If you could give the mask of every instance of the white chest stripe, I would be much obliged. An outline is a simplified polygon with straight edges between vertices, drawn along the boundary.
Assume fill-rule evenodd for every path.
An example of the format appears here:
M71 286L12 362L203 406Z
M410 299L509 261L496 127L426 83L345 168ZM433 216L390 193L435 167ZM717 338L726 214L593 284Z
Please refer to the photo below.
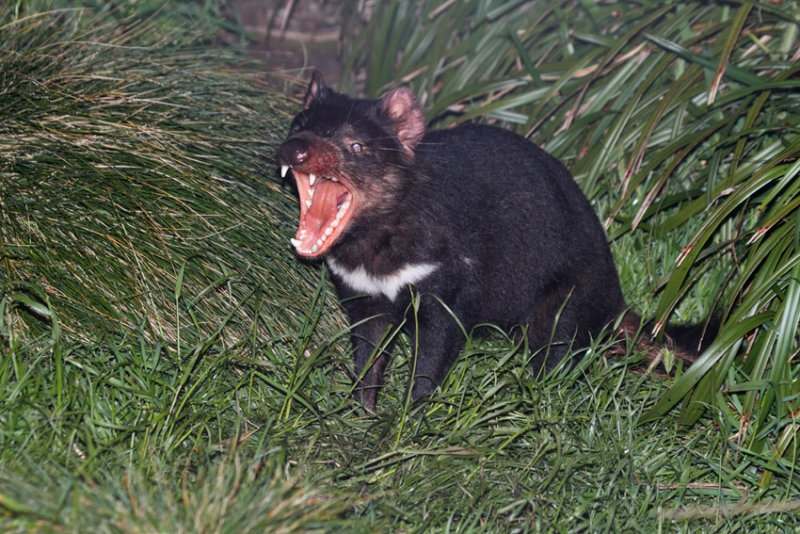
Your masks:
M391 274L376 276L367 272L363 265L353 270L343 267L329 257L327 263L332 272L341 277L346 284L355 291L361 291L376 296L383 294L390 300L394 301L398 293L402 288L420 281L432 273L440 266L436 263L425 263L407 264Z

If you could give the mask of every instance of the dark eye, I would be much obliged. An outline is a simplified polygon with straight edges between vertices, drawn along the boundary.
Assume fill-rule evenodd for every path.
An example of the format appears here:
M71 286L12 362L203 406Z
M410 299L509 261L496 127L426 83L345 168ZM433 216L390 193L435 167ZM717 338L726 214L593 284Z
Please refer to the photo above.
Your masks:
M362 144L358 142L353 142L350 146L352 152L357 154L358 153L362 152L363 148Z

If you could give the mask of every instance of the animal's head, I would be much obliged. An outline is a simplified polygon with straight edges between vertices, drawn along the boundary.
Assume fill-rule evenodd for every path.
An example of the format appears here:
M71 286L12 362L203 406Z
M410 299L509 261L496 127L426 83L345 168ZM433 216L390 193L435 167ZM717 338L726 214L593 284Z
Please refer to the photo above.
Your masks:
M345 234L352 222L365 214L378 214L393 202L398 191L413 172L414 151L424 134L424 120L419 106L412 92L406 88L392 90L378 100L353 99L327 87L320 72L314 72L304 100L304 108L293 120L288 138L279 148L278 157L283 177L290 169L295 180L300 198L300 218L297 232L292 242L299 255L311 258L321 257Z

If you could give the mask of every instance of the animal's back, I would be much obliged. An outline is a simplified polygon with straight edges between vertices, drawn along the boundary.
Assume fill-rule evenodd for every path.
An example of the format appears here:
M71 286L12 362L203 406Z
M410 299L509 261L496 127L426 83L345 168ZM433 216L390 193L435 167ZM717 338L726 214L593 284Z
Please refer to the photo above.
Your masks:
M451 225L453 239L460 251L456 259L471 263L471 278L463 281L477 286L469 295L476 302L464 304L461 315L474 317L473 323L491 322L509 326L522 323L549 333L553 317L567 298L575 301L564 318L566 331L580 327L579 338L585 338L615 318L625 308L615 267L601 226L591 206L569 173L559 162L532 143L507 131L487 126L469 125L426 133L417 150L417 157L431 172L430 181L420 185L414 205L423 207L438 224ZM550 318L549 324L541 325L541 318Z

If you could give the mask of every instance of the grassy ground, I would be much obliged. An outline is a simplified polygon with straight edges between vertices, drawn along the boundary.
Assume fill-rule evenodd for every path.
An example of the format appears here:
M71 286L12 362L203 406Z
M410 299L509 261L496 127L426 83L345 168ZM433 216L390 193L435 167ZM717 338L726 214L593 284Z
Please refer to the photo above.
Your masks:
M736 191L758 191L745 197L749 208L713 227L740 224L743 236L711 238L724 253L677 309L681 318L704 316L724 281L749 290L722 303L730 324L750 326L710 357L727 381L705 389L714 399L684 427L688 410L663 410L690 397L674 392L698 373L677 371L677 381L642 372L640 355L606 361L605 340L599 338L579 367L542 377L528 372L529 348L500 334L470 341L440 392L420 406L405 406L403 392L413 352L402 340L378 414L367 416L351 398L348 333L322 268L297 261L287 240L295 232L296 200L277 176L271 156L298 104L269 90L233 55L204 47L218 28L193 12L182 20L117 11L95 17L85 12L7 12L0 23L0 221L0 527L10 532L485 531L630 531L791 531L800 528L794 419L786 417L796 402L797 371L773 356L796 351L793 271L795 214L797 133L791 125L796 113L789 84L791 55L781 55L778 30L791 32L793 19L728 9L691 6L667 14L667 27L646 26L666 40L687 16L715 55L710 67L662 42L630 70L611 70L588 83L573 70L604 63L576 44L574 68L554 56L516 62L534 79L562 86L535 136L549 136L549 148L570 164L608 223L627 296L654 315L669 307L673 259L693 235L703 235L715 215L692 207L707 200L700 169L716 168ZM708 29L721 17L741 22L743 41L773 35L759 64L731 53L737 65L762 75L766 86L742 92L764 102L730 99L719 109L697 99L708 87L673 69L712 79L729 41ZM653 93L619 92L619 80L659 69L686 81L687 101L662 81L652 80ZM629 190L613 184L632 154L646 145L642 183ZM589 108L576 125L558 129L584 86L587 106L618 106L604 115ZM574 138L631 130L604 150L581 153ZM692 130L699 148L674 163L680 180L657 186L672 161L666 156L692 144ZM744 246L770 220L789 222L762 234L774 247ZM701 133L720 115L736 116L718 138ZM562 3L558 17L581 28L578 4ZM581 43L599 41L610 59L628 50L581 32ZM496 106L481 116L514 120L514 109ZM748 310L763 304L771 315L736 315L742 301ZM427 106L432 119L447 94L430 94ZM637 209L657 201L667 206L657 214L645 207L636 225ZM742 359L742 333L752 341L749 360ZM729 276L732 250L736 251L739 278ZM653 141L639 145L639 127L649 131ZM654 15L635 11L631 26ZM760 258L770 271L748 268ZM741 420L759 428L749 435ZM646 118L668 117L669 126Z

